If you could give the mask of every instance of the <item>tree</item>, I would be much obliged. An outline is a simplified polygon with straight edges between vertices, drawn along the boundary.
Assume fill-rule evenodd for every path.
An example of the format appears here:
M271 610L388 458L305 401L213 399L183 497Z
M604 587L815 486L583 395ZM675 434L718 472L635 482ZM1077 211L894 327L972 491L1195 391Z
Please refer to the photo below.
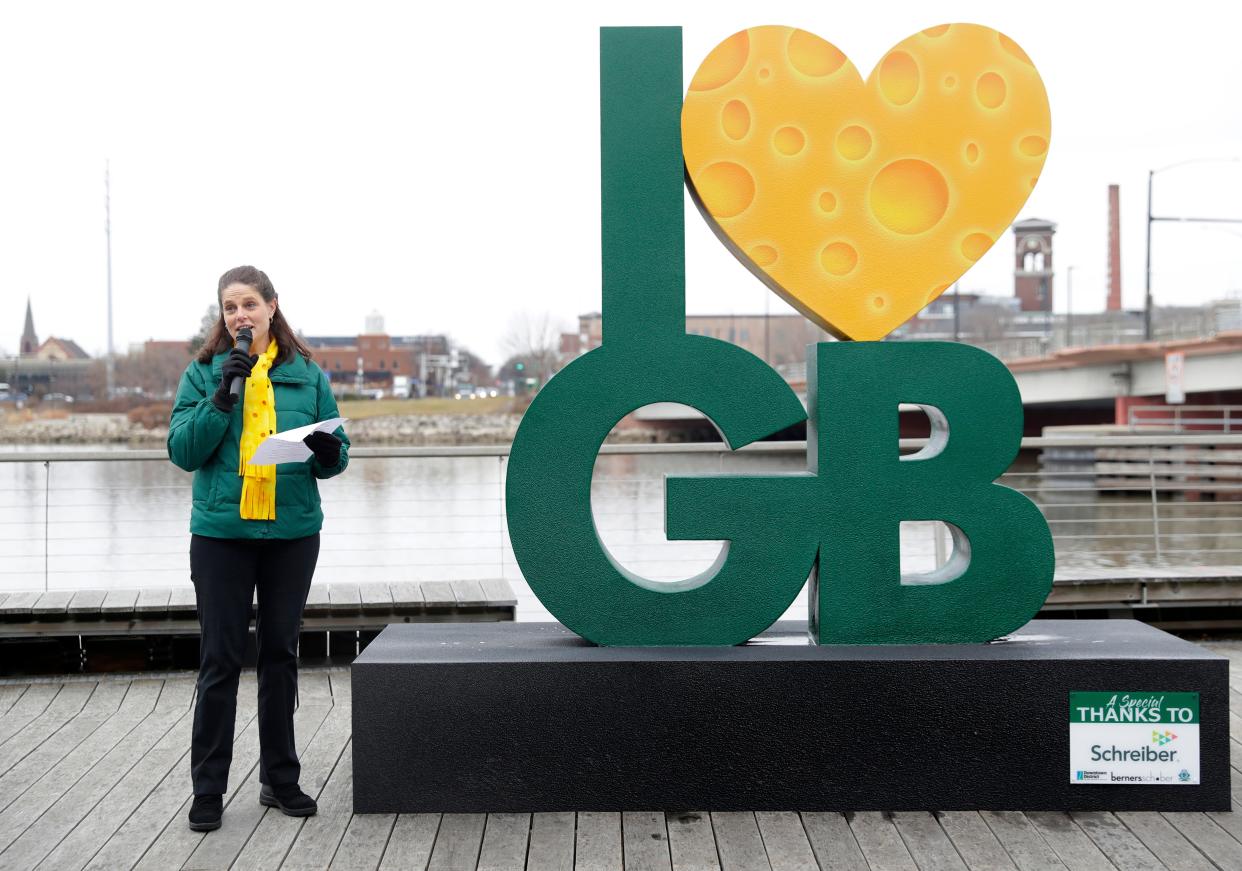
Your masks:
M220 317L219 305L212 304L207 309L202 318L198 332L189 339L189 348L191 356L197 354Z
M540 386L556 371L559 355L562 327L549 313L520 312L512 318L508 330L500 342L510 361L523 363L526 376L535 378Z

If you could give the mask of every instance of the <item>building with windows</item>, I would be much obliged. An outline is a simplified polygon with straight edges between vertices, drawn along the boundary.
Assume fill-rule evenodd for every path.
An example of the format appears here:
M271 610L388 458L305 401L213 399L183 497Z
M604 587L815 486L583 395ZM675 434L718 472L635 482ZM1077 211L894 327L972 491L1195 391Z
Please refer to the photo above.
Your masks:
M397 336L369 332L353 336L319 336L302 338L314 353L314 359L327 374L337 395L382 393L410 397L451 396L458 384L490 382L490 371L485 363L468 351L454 347L446 335Z
M827 333L799 314L728 314L724 315L686 315L686 330L688 334L706 336L727 341L749 351L775 367L805 361L807 344L830 340ZM596 311L579 316L579 333L566 333L561 336L559 369L572 359L602 345L602 315Z

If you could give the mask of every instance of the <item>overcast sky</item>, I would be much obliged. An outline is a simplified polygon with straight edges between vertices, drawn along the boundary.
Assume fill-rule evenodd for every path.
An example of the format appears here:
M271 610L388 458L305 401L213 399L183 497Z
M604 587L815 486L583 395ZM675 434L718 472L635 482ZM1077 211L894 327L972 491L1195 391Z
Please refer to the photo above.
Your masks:
M495 364L515 312L549 312L570 327L578 314L599 308L598 26L682 24L687 79L714 44L743 27L779 23L811 30L843 49L865 75L891 46L924 27L957 20L987 24L1018 40L1041 70L1053 109L1052 143L1042 179L1019 216L1056 220L1056 309L1065 310L1064 267L1075 264L1073 310L1100 311L1106 295L1107 184L1121 184L1124 305L1142 306L1147 170L1199 158L1242 158L1242 53L1236 49L1240 15L1226 3L894 2L853 5L803 2L638 2L555 4L529 4L6 3L0 12L0 301L0 349L15 351L29 294L39 335L72 337L91 353L106 348L103 164L111 159L115 343L119 352L147 338L180 339L192 335L224 269L250 262L269 272L291 322L308 334L356 335L373 309L383 313L390 334L447 333ZM1242 289L1242 227L1160 225L1154 230L1153 280L1157 303L1202 302ZM687 201L688 308L691 313L789 311L722 247ZM1198 163L1155 176L1157 214L1242 217L1242 162ZM962 280L962 290L1012 293L1012 235L1006 235Z

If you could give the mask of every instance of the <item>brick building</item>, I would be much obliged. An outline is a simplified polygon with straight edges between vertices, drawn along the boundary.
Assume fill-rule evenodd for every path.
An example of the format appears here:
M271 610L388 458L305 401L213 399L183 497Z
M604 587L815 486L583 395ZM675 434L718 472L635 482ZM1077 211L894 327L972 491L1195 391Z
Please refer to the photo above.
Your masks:
M1020 310L1024 312L1051 312L1053 308L1053 275L1052 240L1056 230L1056 224L1046 220L1034 218L1013 223L1015 243L1015 295L1019 301Z
M724 340L747 350L774 366L805 362L807 344L830 340L828 334L800 315L794 314L767 315L759 314L733 315L687 315L686 332L692 335L700 335ZM579 315L579 330L577 334L567 333L561 335L559 369L572 359L602 344L602 315L597 312Z
M391 336L384 333L365 333L350 337L304 337L305 341L313 351L315 360L328 376L338 394L378 390L388 394L407 391L411 397L451 395L454 385L464 383L490 383L490 371L485 363L468 351L455 348L445 335Z

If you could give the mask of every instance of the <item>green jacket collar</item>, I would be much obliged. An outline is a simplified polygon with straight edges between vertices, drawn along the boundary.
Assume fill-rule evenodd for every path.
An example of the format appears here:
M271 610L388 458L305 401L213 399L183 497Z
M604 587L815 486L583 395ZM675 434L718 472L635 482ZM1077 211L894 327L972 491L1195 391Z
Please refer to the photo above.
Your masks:
M273 383L300 384L312 384L311 371L306 360L299 353L295 353L291 359L277 366L270 372L269 377ZM226 351L213 356L211 367L213 381L220 382L222 362L229 353Z

